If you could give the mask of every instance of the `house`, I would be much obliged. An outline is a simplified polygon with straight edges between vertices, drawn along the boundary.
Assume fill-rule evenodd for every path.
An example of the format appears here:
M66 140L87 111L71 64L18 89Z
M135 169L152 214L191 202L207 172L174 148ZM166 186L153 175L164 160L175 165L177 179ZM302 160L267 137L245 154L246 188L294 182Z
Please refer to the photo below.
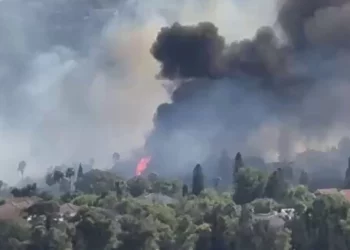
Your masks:
M80 207L70 203L66 203L60 206L60 215L65 216L71 217L75 216L78 211L79 211Z
M341 195L342 193L343 195L347 201L350 201L350 189L344 189L340 191Z
M280 212L274 211L271 212L266 214L258 213L260 214L254 214L253 216L253 220L256 221L263 221L267 222L270 228L273 229L278 229L283 228L286 222L287 221L291 220L294 216L294 214L295 210L291 208L287 208L285 209L281 209L281 211Z
M0 220L12 220L21 219L23 214L23 211L27 209L37 202L41 200L39 197L18 197L14 198L10 198L6 200L4 204L0 206Z
M327 189L318 189L315 191L315 195L326 195L338 193L340 191L336 188L331 188Z
M346 200L350 202L350 189L341 189L332 188L328 189L319 189L315 191L315 195L326 195L335 194L339 194L343 195Z

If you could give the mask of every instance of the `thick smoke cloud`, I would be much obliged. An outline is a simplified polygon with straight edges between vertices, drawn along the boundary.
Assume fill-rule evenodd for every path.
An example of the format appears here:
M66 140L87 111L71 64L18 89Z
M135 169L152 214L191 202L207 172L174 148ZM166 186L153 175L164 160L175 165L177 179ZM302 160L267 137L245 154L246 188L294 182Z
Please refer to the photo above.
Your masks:
M313 45L318 45L342 47L348 47L350 37L349 28L347 24L349 20L349 0L313 0L309 1L295 0L296 1L287 0L282 2L282 7L278 15L278 19L290 43L296 48L301 49L309 47Z
M228 149L232 155L234 151L256 152L260 150L250 146L248 141L257 141L252 137L256 131L263 131L265 126L271 123L280 128L275 148L279 154L279 159L290 159L297 150L305 150L316 141L321 146L334 139L334 131L345 131L350 122L346 109L350 104L348 97L350 93L348 66L350 38L348 24L350 13L350 1L302 1L286 0L281 3L276 19L279 30L274 27L266 27L258 28L256 34L248 39L238 40L228 43L220 33L220 28L209 22L187 25L177 23L161 29L151 49L151 53L160 64L159 77L172 80L175 89L172 93L172 103L159 106L155 120L155 129L148 142L149 150L157 155L174 162L180 157L177 152L193 150L195 156L204 158L210 156L210 152ZM160 142L166 140L166 146Z
M2 0L0 4L0 174L2 180L13 182L19 179L16 169L20 160L27 160L26 175L43 175L49 166L72 162L87 161L91 156L96 159L96 167L101 168L112 167L112 153L118 150L123 160L133 154L134 149L142 148L148 132L152 130L152 117L159 103L168 101L167 93L163 86L163 82L168 88L167 81L156 81L154 77L159 69L149 50L160 28L176 21L186 24L193 24L203 21L211 21L218 25L225 36L231 39L250 37L253 31L262 23L271 24L273 20L273 12L274 0L270 0L262 4L258 0L239 4L230 0L211 1L185 0L168 2L159 0L143 1L134 0L120 1L72 1L58 0L40 1ZM241 28L232 30L230 25L232 21L239 23Z
M217 27L211 23L200 23L195 26L184 26L177 23L168 28L163 28L158 35L156 41L153 45L151 52L156 60L161 61L162 68L160 74L161 76L169 79L180 78L197 78L201 77L214 78L233 77L241 74L245 74L260 77L266 77L278 75L284 71L286 56L278 45L276 36L271 28L261 28L257 33L254 39L250 40L245 40L226 45L223 37L219 35Z

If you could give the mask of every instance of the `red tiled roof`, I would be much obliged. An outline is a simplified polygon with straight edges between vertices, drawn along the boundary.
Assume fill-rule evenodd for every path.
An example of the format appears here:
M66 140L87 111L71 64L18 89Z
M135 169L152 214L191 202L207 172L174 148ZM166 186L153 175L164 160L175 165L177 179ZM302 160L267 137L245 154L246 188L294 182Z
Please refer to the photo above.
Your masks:
M316 190L315 194L316 193L321 194L333 194L338 193L344 196L346 200L348 200L350 203L350 189L347 189L339 190L335 188L330 188L332 189L320 189Z
M16 219L21 217L21 212L35 203L41 199L37 197L21 197L19 198L13 198L7 199L5 204L0 206L0 220L9 220Z
M350 201L350 189L346 189L339 191L343 194L346 199L346 200Z
M331 188L329 189L320 189L316 190L315 194L316 193L323 194L331 194L338 193L339 191L339 190L335 188Z

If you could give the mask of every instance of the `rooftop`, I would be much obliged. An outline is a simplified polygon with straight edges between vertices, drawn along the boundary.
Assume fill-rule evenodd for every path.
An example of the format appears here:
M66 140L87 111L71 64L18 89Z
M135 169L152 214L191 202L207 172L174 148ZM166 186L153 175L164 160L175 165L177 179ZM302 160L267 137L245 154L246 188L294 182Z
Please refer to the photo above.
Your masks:
M5 204L0 206L0 220L11 220L20 218L23 210L28 208L37 202L41 200L39 197L22 197L18 198L10 198L6 200L5 199Z

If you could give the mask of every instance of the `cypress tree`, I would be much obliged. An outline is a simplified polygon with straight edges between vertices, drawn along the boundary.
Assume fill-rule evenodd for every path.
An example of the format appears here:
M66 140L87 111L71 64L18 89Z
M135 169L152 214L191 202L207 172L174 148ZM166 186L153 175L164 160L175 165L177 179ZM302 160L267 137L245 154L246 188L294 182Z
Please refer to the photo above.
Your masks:
M83 171L82 164L79 164L79 166L77 176L78 179L82 178L84 174Z
M199 164L197 164L194 169L193 171L192 188L192 192L194 195L198 195L203 191L204 187L204 177L201 165Z
M238 173L240 169L244 167L244 165L241 154L242 153L238 152L235 157L234 166L234 174L237 174Z
M345 188L350 188L350 156L348 159L348 165L345 175Z
M288 186L286 181L285 180L282 169L280 168L279 168L271 174L268 179L265 189L265 196L273 199L278 200L283 197L283 196L287 190Z
M239 171L240 169L244 167L244 165L241 154L242 153L238 152L235 157L233 169L232 174L232 185L234 188L235 184L235 177Z

